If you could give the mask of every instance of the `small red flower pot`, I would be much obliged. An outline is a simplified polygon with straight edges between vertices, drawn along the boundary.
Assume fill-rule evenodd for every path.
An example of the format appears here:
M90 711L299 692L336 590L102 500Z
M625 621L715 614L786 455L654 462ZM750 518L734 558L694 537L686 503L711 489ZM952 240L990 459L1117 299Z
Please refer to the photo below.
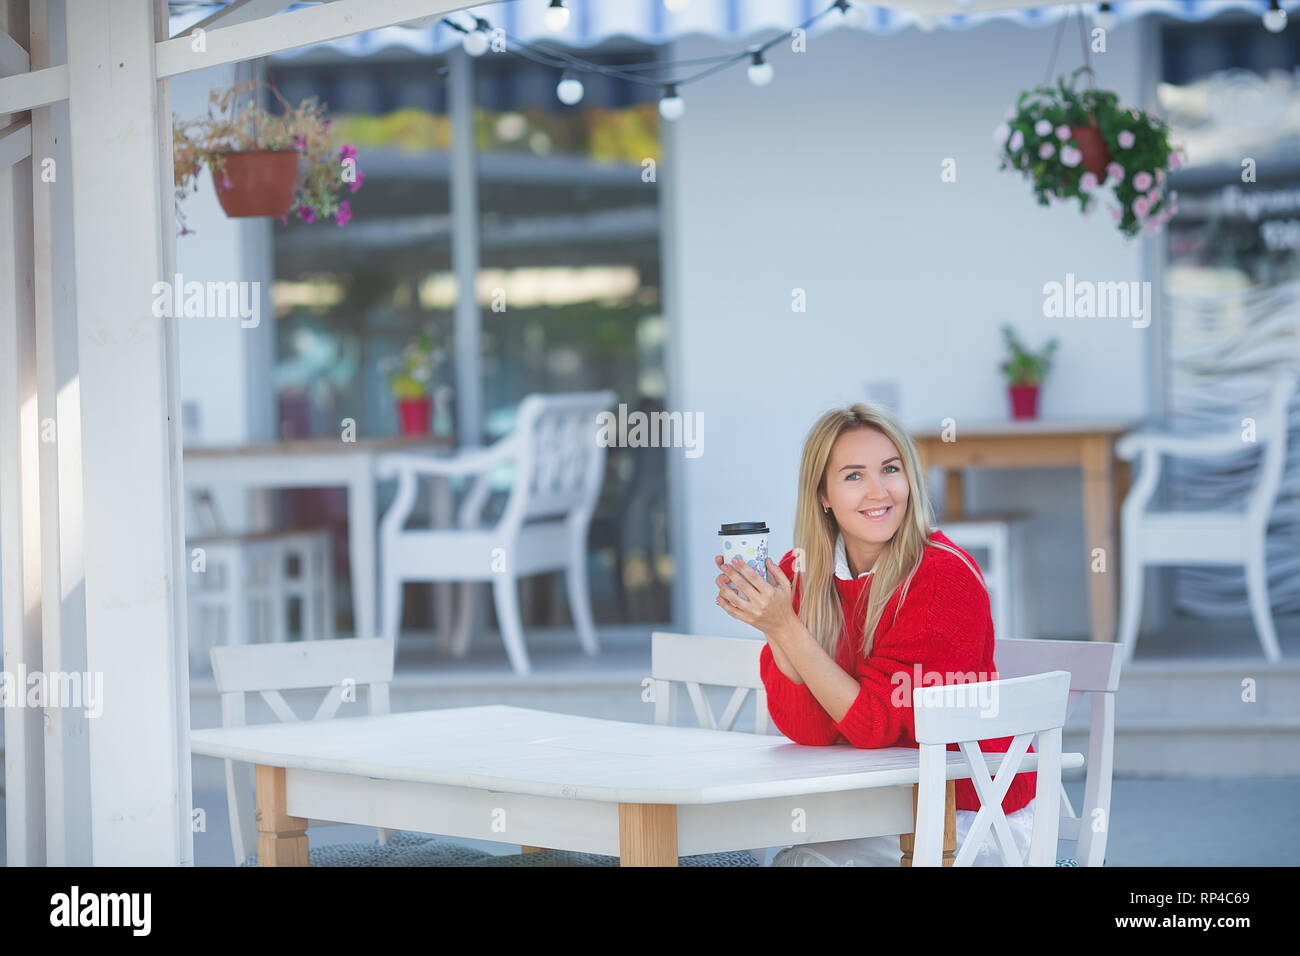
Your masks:
M431 398L425 397L416 399L397 399L397 404L400 432L403 436L424 435L430 433L432 405Z
M224 171L218 172L214 167L212 174L216 195L227 216L231 218L262 217L282 218L289 212L296 190L300 152L292 150L264 150L224 154Z
M1070 131L1073 139L1077 142L1082 155L1081 165L1096 176L1099 182L1104 182L1107 177L1106 169L1111 159L1110 151L1096 124L1088 126L1071 126Z
M1037 408L1039 392L1039 385L1010 385L1009 390L1012 409L1012 418L1018 420L1031 420L1037 418Z

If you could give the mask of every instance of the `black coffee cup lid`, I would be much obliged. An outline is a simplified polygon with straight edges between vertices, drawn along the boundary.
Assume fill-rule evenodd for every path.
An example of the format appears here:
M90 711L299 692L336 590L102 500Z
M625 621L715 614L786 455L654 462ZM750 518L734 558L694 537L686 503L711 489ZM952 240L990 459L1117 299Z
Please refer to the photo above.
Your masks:
M732 536L746 534L764 534L770 532L765 522L755 522L725 523L721 525L720 536Z

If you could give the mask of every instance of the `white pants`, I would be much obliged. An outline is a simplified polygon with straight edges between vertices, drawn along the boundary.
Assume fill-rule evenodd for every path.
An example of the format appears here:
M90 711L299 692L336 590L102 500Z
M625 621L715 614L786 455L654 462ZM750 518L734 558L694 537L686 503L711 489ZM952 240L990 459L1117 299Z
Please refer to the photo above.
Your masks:
M773 860L770 866L900 866L901 854L898 835L805 844L782 849ZM1035 800L1031 800L1025 807L1005 816L1022 859L1027 858L1032 831ZM972 866L1000 866L1004 864L991 827L985 843L972 862ZM962 848L977 813L958 809L956 815L957 853Z

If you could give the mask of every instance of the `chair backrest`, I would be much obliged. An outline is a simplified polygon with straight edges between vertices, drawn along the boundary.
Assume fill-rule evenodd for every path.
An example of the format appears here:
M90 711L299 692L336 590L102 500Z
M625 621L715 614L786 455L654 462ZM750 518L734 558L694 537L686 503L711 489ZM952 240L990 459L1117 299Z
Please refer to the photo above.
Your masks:
M1061 765L1061 732L1066 716L1070 679L1068 671L1056 670L1047 673L1001 680L919 687L913 690L914 725L921 756L914 862L935 864L942 832L948 744L956 743L964 758L981 805L954 863L957 867L971 864L992 828L1005 865L1053 865L1060 819L1058 813L1035 813L1028 861L1022 859L1001 805L1033 739L1037 737L1036 807L1058 807ZM995 779L990 777L980 740L1012 737Z
M1294 369L1280 368L1273 373L1265 421L1256 423L1258 440L1264 444L1258 476L1254 487L1247 498L1247 511L1262 522L1266 522L1278 492L1285 468L1290 421L1289 410L1291 399L1297 387L1298 377Z
M598 440L601 429L598 417L601 412L608 411L616 396L612 390L596 392L528 395L520 404L515 431L511 439L518 444L514 478L503 516L504 524L521 524L530 518L562 515L577 511L589 514L594 508L604 479L605 445Z
M1091 695L1084 800L1077 815L1062 788L1059 839L1077 841L1076 854L1080 865L1101 867L1104 862L1109 827L1114 755L1115 704L1123 657L1121 644L1110 642L1055 640L1008 640L996 640L994 655L999 677L1005 679L1030 675L1052 670L1064 670L1070 672L1070 686L1066 712L1067 721L1083 694Z
M652 635L652 678L654 682L655 723L665 725L674 723L676 681L685 684L700 726L709 729L730 730L750 690L755 694L755 734L766 734L768 723L766 693L761 677L759 660L764 640L705 636L655 631ZM720 718L716 718L701 685L732 687L733 692Z
M221 697L223 728L246 725L245 694L258 692L281 722L294 722L300 719L280 693L284 691L329 688L310 720L331 719L358 686L366 685L368 714L375 715L389 713L389 686L393 678L394 644L391 637L368 639L347 639L212 647L210 654L217 691ZM250 799L253 787L253 767L247 763L226 760L227 792L236 865L242 863L256 848L255 809Z

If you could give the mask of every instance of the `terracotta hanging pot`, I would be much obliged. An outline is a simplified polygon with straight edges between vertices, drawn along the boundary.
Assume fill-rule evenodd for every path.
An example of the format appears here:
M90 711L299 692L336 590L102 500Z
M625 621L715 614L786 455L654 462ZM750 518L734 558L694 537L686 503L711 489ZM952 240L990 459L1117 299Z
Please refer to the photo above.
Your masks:
M233 218L256 217L284 217L291 208L296 188L300 152L295 150L263 150L223 154L224 175L212 170L214 185L218 199L227 216Z
M1071 137L1077 142L1082 155L1081 165L1096 176L1100 183L1107 178L1106 169L1112 155L1096 123L1088 126L1070 126Z

